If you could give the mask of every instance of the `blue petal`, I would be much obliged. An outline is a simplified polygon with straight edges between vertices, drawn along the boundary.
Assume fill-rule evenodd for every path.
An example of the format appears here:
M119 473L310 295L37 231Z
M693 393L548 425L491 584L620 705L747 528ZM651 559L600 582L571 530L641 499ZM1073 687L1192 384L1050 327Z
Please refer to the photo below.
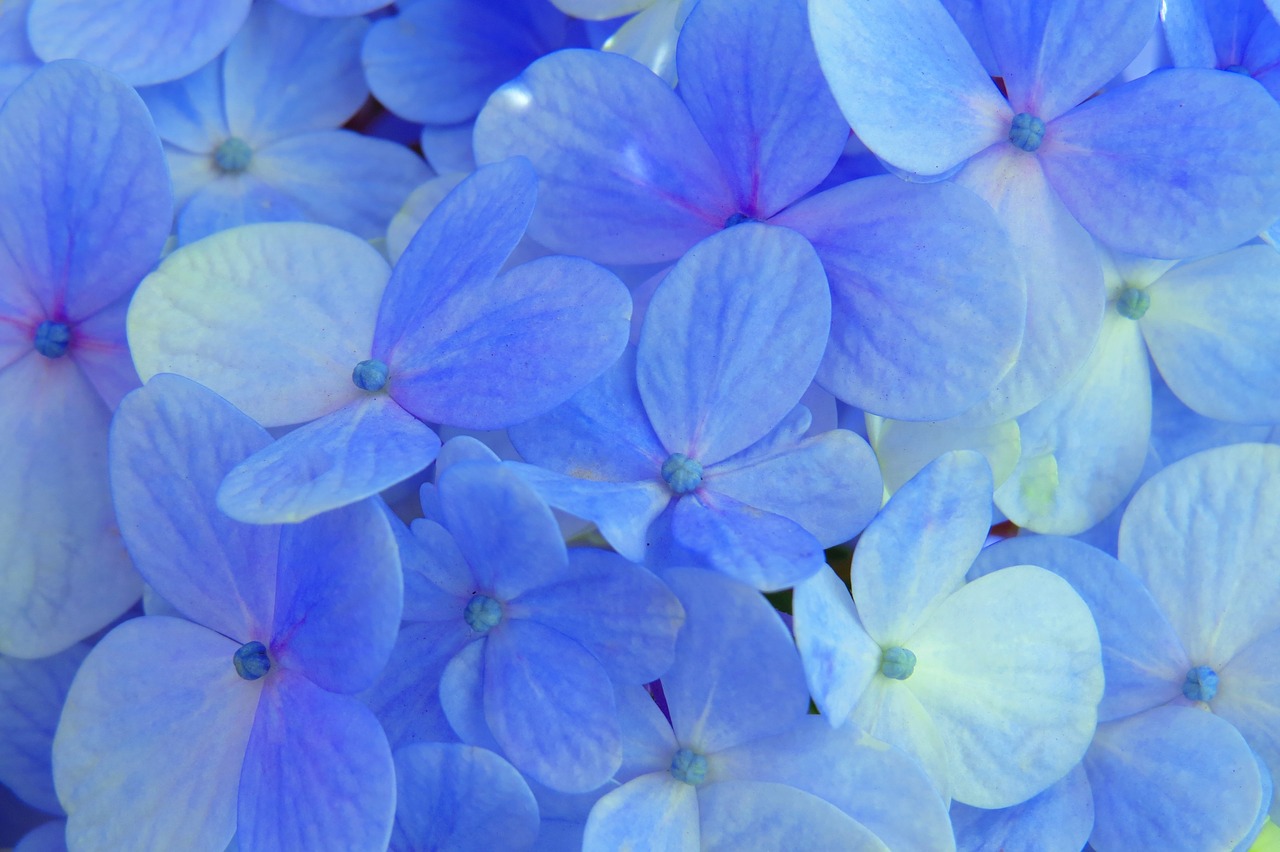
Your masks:
M820 262L807 241L789 230L747 222L711 237L688 252L662 282L649 305L637 352L637 383L653 428L669 453L682 453L708 467L759 440L790 412L807 389L821 359L830 322L830 300Z
M880 668L881 649L862 628L846 586L830 568L824 568L808 579L796 585L793 595L794 633L814 702L831 726L836 727L844 723Z
M879 0L869 3L846 0L813 0L809 5L809 19L819 60L839 106L861 140L881 158L904 170L923 175L939 175L1007 135L1012 112L951 17L937 0L923 0L908 6L895 0Z
M1092 792L1085 772L1078 765L1062 779L1022 804L999 810L980 809L957 803L953 804L950 811L959 852L997 852L1001 850L1034 849L1043 852L1078 852L1083 849L1094 827L1094 808Z
M85 319L131 292L158 259L171 223L172 193L160 143L144 104L134 92L110 74L79 62L60 62L39 70L9 97L0 113L0 188L5 202L0 207L0 274L20 280L40 302L50 319Z
M392 756L386 737L371 711L353 697L333 694L316 686L305 677L287 670L272 673L263 694L244 756L244 767L240 778L237 815L238 841L244 849L382 849L390 840L395 810L395 777Z
M611 365L625 348L630 329L631 302L626 288L612 273L581 258L547 257L528 262L492 279L463 279L452 292L439 292L430 315L420 317L420 325L398 340L385 359L394 373L388 389L401 404L425 420L476 429L502 428L545 412L564 401Z
M322 16L353 16L360 15L380 9L391 4L391 0L276 0L287 7L309 15Z
M26 21L31 0L16 0L7 4L4 10L0 12L0 103L29 76L43 64L32 50L27 34Z
M208 176L214 174L210 157L218 145L231 135L224 110L224 87L221 60L209 63L193 73L172 82L142 88L138 91L153 118L158 134L165 143L171 166L174 149L182 153L202 155ZM178 190L178 202L182 202L188 194Z
M1217 66L1217 58L1203 0L1164 0L1160 15L1164 39L1174 66L1212 68Z
M57 820L40 826L24 835L14 848L14 852L67 852L66 839L66 822L62 820Z
M503 749L495 740L485 717L485 651L488 644L487 636L475 641L470 641L447 663L439 677L439 700L448 723L461 741L502 753ZM475 639L476 635L468 626L468 639Z
M242 225L264 222L299 221L307 218L294 201L282 192L264 183L252 174L222 176L197 190L179 212L176 229L179 245L186 245L221 231Z
M127 621L105 637L88 656L72 684L53 745L54 783L68 812L67 839L70 848L121 848L192 849L192 838L199 838L198 850L223 851L236 831L236 793L263 681L247 682L238 676L231 660L238 643L196 624L168 617L146 617Z
M441 443L435 433L385 395L377 394L353 403L291 432L237 465L228 475L217 492L218 507L232 517L250 524L291 523L370 497L426 468L434 459Z
M392 218L387 228L386 243L388 257L393 263L397 262L407 248L413 237L434 208L467 176L468 172L452 171L437 175L419 186L406 198L402 207Z
M574 793L591 791L607 781L619 767L622 754L613 690L606 671L582 646L555 631L521 619L496 630L488 637L484 669L484 711L490 729L508 757L521 771L553 789Z
M397 799L396 820L390 847L391 852L423 852L446 849L461 852L484 852L498 848L518 852L533 847L540 825L537 803L527 783L511 765L490 751L470 746L433 743L408 746L395 752Z
M830 172L843 150L850 130L829 92L813 50L804 3L797 0L705 0L696 6L681 31L678 55L679 91L703 136L720 159L738 201L738 212L753 218L767 218L811 190Z
M1124 251L1154 257L1183 258L1229 249L1251 238L1275 220L1280 210L1280 174L1273 167L1280 158L1280 106L1259 85L1242 75L1198 69L1164 69L1091 100L1052 123L1038 156L1048 178L1072 214L1101 242Z
M1280 631L1273 631L1240 651L1220 672L1219 691L1212 704L1213 712L1235 726L1245 738L1259 758L1265 761L1273 778L1280 766ZM1273 810L1280 802L1280 796L1272 785L1271 794L1264 803L1264 808Z
M149 85L181 78L209 62L226 47L247 17L252 0L122 0L106 5L96 0L33 0L28 20L28 31L36 54L45 61L75 57L105 68L134 86Z
M393 747L415 742L432 742L451 741L457 738L446 716L440 698L442 678L447 665L476 635L460 617L452 622L425 622L404 624L381 677L361 698L376 714Z
M423 518L412 522L411 534L406 536L397 531L405 588L404 621L435 621L458 616L467 597L475 590L475 582L470 569L452 536L437 522Z
M0 781L26 803L49 813L59 814L63 812L54 789L51 762L51 751L56 727L72 681L89 650L89 645L78 644L54 656L28 661L0 655L0 727L6 732L0 739Z
M235 464L270 443L267 433L221 398L190 380L168 374L156 377L142 389L129 395L120 406L111 434L112 491L121 531L139 571L162 597L189 618L242 642L267 639L271 634L280 530L271 527L249 526L230 520L216 508L214 498L218 484Z
M1026 295L1007 236L987 205L972 193L949 184L914 185L886 176L851 182L800 203L773 220L806 235L822 260L832 291L832 336L817 377L819 382L842 400L879 415L903 419L940 419L958 414L984 398L1015 360L1026 320Z
M330 692L353 693L371 686L387 662L401 622L403 591L399 559L394 536L381 508L373 501L364 501L282 529L270 652L283 664Z
M514 154L530 158L540 179L539 205L529 235L551 249L585 256L602 263L648 263L676 259L699 240L719 230L734 211L734 198L715 157L681 101L668 86L641 65L623 56L569 49L538 60L519 77L496 91L477 119L475 133L477 160L488 163Z
M478 168L473 147L473 122L469 121L459 124L438 126L428 125L423 127L420 137L420 143L424 156L430 165L440 174L453 171L467 173L474 171Z
M700 825L700 848L708 852L732 852L748 848L769 849L838 849L853 852L889 852L889 848L867 828L824 800L784 784L740 781L714 783L698 794Z
M694 787L676 781L666 772L644 775L625 784L602 797L592 809L587 819L582 844L583 852L609 852L628 848L669 850L673 852L698 852L701 848L699 841L699 797Z

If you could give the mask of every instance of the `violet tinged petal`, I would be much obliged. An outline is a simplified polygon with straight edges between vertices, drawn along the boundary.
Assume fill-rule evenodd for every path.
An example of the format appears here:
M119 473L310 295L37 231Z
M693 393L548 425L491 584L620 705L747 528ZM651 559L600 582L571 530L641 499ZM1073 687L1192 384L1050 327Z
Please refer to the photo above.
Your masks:
M1092 791L1083 767L1077 766L1061 779L1026 802L1005 809L993 810L974 808L957 802L952 804L950 814L956 838L956 845L960 852L997 852L1002 849L1036 849L1045 852L1078 852L1083 849L1094 826L1094 805Z
M326 226L308 223L269 223L226 231L172 253L140 286L128 313L128 337L139 373L144 380L159 372L176 372L205 384L267 427L304 422L337 410L365 394L352 383L352 369L370 355L378 299L387 282L387 264L375 249L359 238Z
M793 594L793 630L811 694L816 705L831 726L838 727L845 723L858 701L880 669L882 653L880 647L863 629L846 586L830 568L823 568L812 577L796 585Z
M624 285L610 272L581 258L545 257L521 265L494 279L468 281L442 300L422 324L399 341L386 359L394 373L388 391L406 408L425 420L475 429L503 428L539 415L562 403L614 363L626 345L630 329L631 299Z
M412 188L428 179L432 173L422 159L404 146L389 140L360 135L352 131L325 129L281 139L255 153L252 174L284 197L308 219L340 228L368 240L384 237L389 222L406 200Z
M276 570L280 532L277 528L240 524L218 511L214 498L220 481L238 462L269 444L268 433L216 394L181 376L166 374L156 377L122 401L111 431L112 491L122 535L139 570L158 594L185 616L240 642L269 639L275 602Z
M991 524L991 476L984 457L972 451L954 451L934 460L900 489L860 536L851 567L851 587L859 616L868 634L883 647L904 644L944 601L962 586L965 574L982 548Z
M840 399L880 415L903 419L941 419L958 414L983 399L1014 363L1026 321L1026 292L1006 233L983 200L949 182L924 186L886 176L850 182L797 204L772 220L806 235L822 260L832 291L832 333L817 380Z
M653 431L636 383L636 350L628 346L611 367L564 403L544 414L510 428L509 437L524 461L549 470L583 479L622 482L655 479L668 454Z
M800 659L786 625L765 599L751 588L722 576L694 569L675 569L663 575L684 606L687 618L677 641L676 660L662 681L674 730L681 745L706 754L786 730L806 714L808 695Z
M948 171L979 151L1006 138L1012 111L949 14L937 0L927 0L907 6L894 0L875 0L869 3L846 0L815 0L809 4L809 18L818 57L837 102L860 139L881 158L906 171L922 175L936 175Z
M447 665L474 638L474 634L460 617L451 622L426 622L406 623L400 631L384 670L373 686L359 696L376 714L393 748L407 743L452 741L457 738L441 703L441 681ZM464 604L459 604L459 614Z
M0 782L26 803L51 814L60 815L63 811L54 789L51 761L51 751L55 730L72 681L91 647L81 642L56 655L36 660L26 660L0 655L0 727L6 732L0 739Z
M530 465L507 463L537 494L551 506L595 524L604 538L620 554L632 562L644 562L650 542L650 527L671 501L671 492L662 481L652 479L634 482L603 482L554 473Z
M1180 400L1199 413L1218 420L1250 424L1280 422L1280 343L1275 332L1280 293L1280 255L1269 246L1249 245L1215 256L1175 267L1146 290L1151 304L1139 323L1151 355L1166 382Z
M340 126L361 107L369 94L359 59L360 47L369 26L362 18L326 20L295 14L275 3L255 6L237 36L228 47L221 64L226 95L225 108L230 134L245 140L256 148L288 136Z
M1280 505L1280 446L1245 444L1205 451L1169 466L1152 477L1131 499L1120 528L1119 559L1137 572L1179 637L1192 661L1213 666L1225 663L1259 636L1280 628L1280 575L1258 569L1280 560L1280 528L1273 522L1275 507Z
M792 586L819 571L824 563L823 548L817 539L794 520L744 503L709 488L675 501L672 522L672 533L676 542L696 554L698 563L763 591L773 591ZM663 563L663 568L690 562Z
M1219 672L1219 689L1211 704L1213 712L1236 727L1260 759L1264 761L1273 777L1280 771L1280 631L1272 631L1240 651ZM1263 806L1273 811L1280 802L1280 797L1273 788L1272 795Z
M391 751L378 721L367 707L354 697L329 693L294 671L284 669L272 673L266 683L245 752L239 787L237 816L238 842L244 849L383 849L390 839L395 811L395 774Z
M982 10L995 59L1015 112L1032 114L1047 123L1094 94L1128 65L1150 38L1161 0L1053 0L1019 5L984 4Z
M218 506L227 515L247 523L294 523L371 496L425 469L433 461L440 444L435 432L383 394L366 394L366 399L355 401L289 433L235 466L227 475L217 493Z
M1250 831L1262 802L1259 773L1252 754L1242 737L1230 724L1211 714L1190 707L1164 706L1100 726L1083 763L1094 795L1095 825L1089 842L1099 850L1149 848L1180 849L1230 849Z
M223 852L235 833L237 788L262 686L238 677L232 659L238 643L205 628L176 618L146 617L126 621L101 640L85 661L72 684L53 744L54 784L68 813L67 836L71 848L181 848L199 852Z
M1192 666L1174 631L1136 574L1110 556L1077 540L1048 536L1017 536L984 549L969 574L971 579L1014 565L1037 565L1064 578L1088 605L1096 623L1101 643L1106 692L1099 707L1099 720L1105 722L1146 710L1179 697L1184 676Z
M582 646L558 632L530 621L514 620L489 635L485 650L484 679L484 714L492 733L508 758L519 770L551 788L567 792L588 792L608 781L620 765L622 753L613 689L606 671Z
M464 180L435 207L397 262L382 298L373 349L374 355L391 364L389 356L405 339L439 340L424 332L423 325L450 318L436 316L449 306L464 307L473 287L485 285L496 276L523 235L537 196L537 180L527 161L515 158L478 170ZM432 282L430 287L423 287L423 280Z
M889 852L889 847L864 826L831 804L815 796L784 784L732 780L712 784L698 794L701 849L707 852L727 852L749 848L839 849L854 852Z
M1020 527L1039 533L1074 535L1093 527L1119 506L1138 480L1146 457L1151 427L1150 381L1147 352L1135 322L1108 310L1098 342L1085 364L1065 385L1018 420L1022 455L1014 470L994 495L999 510Z
M706 467L717 463L759 440L790 412L807 389L821 359L830 322L830 299L819 259L805 239L789 230L748 222L711 237L688 252L662 282L649 305L637 350L637 384L650 420L668 453L682 453Z
M853 432L837 429L811 437L791 446L778 447L772 454L734 465L731 461L707 469L703 482L706 488L719 494L724 494L748 506L793 520L816 538L822 547L830 547L851 539L867 525L880 508L883 489L876 459L867 442Z
M33 0L28 19L28 30L35 53L46 62L73 57L106 68L134 86L150 85L183 77L209 62L228 45L249 14L251 0L123 0L105 6L96 0Z
M504 602L525 591L560 579L567 564L567 553L559 527L547 504L506 465L474 461L460 463L448 469L438 483L444 526L453 537L475 580L475 588Z
M1078 221L1104 244L1132 253L1154 257L1183 258L1229 249L1255 236L1280 215L1280 176L1272 166L1280 157L1280 106L1259 85L1241 75L1198 69L1163 69L1091 100L1053 122L1038 155L1049 181Z
M538 60L511 82L496 90L476 120L476 157L482 164L514 155L527 157L537 171L540 183L538 212L530 226L530 236L553 250L582 255L601 263L647 263L675 260L699 240L720 230L734 210L735 199L716 159L679 97L662 81L637 62L619 55L568 49Z
M136 94L113 75L80 62L59 62L40 69L9 97L0 111L0 188L5 202L0 209L0 273L19 279L40 303L49 319L83 320L128 294L158 259L171 223L172 193L160 143L144 104Z
M848 125L827 88L813 48L803 1L795 0L707 0L697 5L681 30L677 60L680 95L712 150L717 154L737 198L739 214L765 220L815 187L834 167L849 136Z
M397 799L396 819L390 846L391 852L430 852L437 849L452 852L482 852L498 848L520 852L533 847L540 825L538 804L524 779L507 761L490 751L470 746L441 743L422 743L401 748L395 752Z
M1026 283L1026 327L1018 357L1012 369L1000 379L990 397L962 415L966 422L988 424L1021 415L1055 391L1085 362L1097 339L1106 303L1106 292L1095 244L1047 180L1038 159L1009 145L997 145L973 159L956 177L956 182L978 193L995 209L997 217L1008 233Z
M224 230L242 225L269 222L300 221L308 218L293 200L278 190L264 183L256 175L242 174L221 176L196 191L179 211L176 227L179 246L183 246Z
M30 337L26 355L0 371L0 430L0 540L3 544L5 568L0 574L0 653L26 658L44 657L59 652L109 623L140 597L141 583L121 542L108 488L107 432L111 413L75 363L75 355L50 359L30 349Z
M590 548L570 549L568 569L562 581L525 592L510 603L511 617L527 619L555 630L574 640L601 662L615 682L641 684L656 680L671 666L677 634L684 619L682 606L671 591L652 573L612 552Z
M695 787L677 781L666 771L641 776L608 793L597 802L588 816L582 843L583 852L608 852L628 848L659 848L673 852L700 852L699 797Z
M353 693L371 686L386 663L400 626L403 598L403 586L395 538L382 509L373 501L366 500L282 529L270 652L282 665L300 673L319 686L332 692Z

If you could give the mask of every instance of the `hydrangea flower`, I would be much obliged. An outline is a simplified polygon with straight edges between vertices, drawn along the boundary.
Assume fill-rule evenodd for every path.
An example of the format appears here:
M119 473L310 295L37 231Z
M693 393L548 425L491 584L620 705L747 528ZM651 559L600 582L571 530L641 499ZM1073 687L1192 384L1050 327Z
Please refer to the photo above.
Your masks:
M56 653L106 625L136 601L142 588L118 534L107 485L107 429L113 407L137 381L125 343L124 314L131 292L158 259L171 218L171 192L158 137L139 97L115 77L78 61L61 61L38 70L9 97L0 113L0 388L0 548L0 653L33 658Z
M1202 0L1163 0L1160 15L1166 43L1174 65L1180 67L1216 68L1250 76L1262 85L1275 97L1280 96L1280 26L1261 0L1241 0L1225 3Z
M391 749L375 717L353 694L376 679L392 648L402 609L402 583L395 540L381 507L368 500L291 527L242 525L223 516L214 505L214 493L228 469L272 440L266 432L215 394L181 377L163 374L124 399L112 427L112 488L125 540L142 576L186 618L147 616L126 621L102 639L89 654L71 687L53 745L54 784L68 815L68 845L77 848L178 848L222 852L235 834L241 850L337 847L353 849L383 848L391 836L395 794Z
M441 443L427 422L481 429L500 428L548 410L601 373L624 347L629 328L630 301L624 286L610 273L580 258L549 257L497 274L524 231L537 190L529 164L515 159L480 170L457 187L434 211L392 271L374 248L356 237L324 226L299 223L260 224L224 232L174 252L144 283L129 312L129 336L135 362L144 377L166 370L198 379L266 426L306 423L237 466L219 492L219 506L235 518L260 523L293 522L372 495L424 469L435 457Z

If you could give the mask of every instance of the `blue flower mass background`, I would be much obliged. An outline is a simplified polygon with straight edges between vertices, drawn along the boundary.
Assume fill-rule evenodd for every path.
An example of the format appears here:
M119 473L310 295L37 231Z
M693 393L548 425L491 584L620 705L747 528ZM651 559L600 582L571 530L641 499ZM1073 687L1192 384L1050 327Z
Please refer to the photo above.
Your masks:
M0 37L0 848L29 852L823 850L918 852L1277 852L1280 808L1280 1L1248 0L1 0Z

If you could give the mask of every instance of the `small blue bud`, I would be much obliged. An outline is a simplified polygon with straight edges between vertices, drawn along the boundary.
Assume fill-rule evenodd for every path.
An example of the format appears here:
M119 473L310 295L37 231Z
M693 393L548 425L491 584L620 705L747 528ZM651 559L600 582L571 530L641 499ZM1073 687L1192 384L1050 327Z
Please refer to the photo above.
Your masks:
M244 172L248 167L252 159L253 151L245 141L237 137L229 137L218 146L214 153L214 163L222 173L235 174Z
M742 223L754 220L749 216L741 212L736 212L727 218L724 224L724 228L727 229Z
M238 675L242 678L250 681L259 679L268 673L271 668L271 662L264 644L257 641L252 641L245 644L235 652L233 659L234 665Z
M1188 671L1182 689L1184 696L1190 700L1208 702L1212 700L1216 694L1219 680L1217 673L1210 666L1200 665Z
M363 390L373 392L379 391L385 386L389 373L388 365L380 360L370 359L359 362L353 370L352 379L355 385Z
M1150 297L1143 289L1128 287L1118 295L1116 303L1116 310L1122 316L1135 321L1141 319L1150 307Z
M36 351L43 356L51 359L61 357L66 353L70 338L70 330L66 323L51 321L44 321L37 327L33 344Z
M682 747L674 754L670 767L670 774L677 780L696 787L705 781L708 769L706 757L687 748Z
M502 622L503 612L501 604L494 599L482 594L475 594L464 609L464 618L469 627L475 632L483 634L488 632Z
M685 494L693 491L699 487L702 481L703 468L701 464L681 453L674 453L663 464L661 470L662 476L673 492L677 494Z
M1040 147L1047 127L1041 119L1028 113L1019 113L1014 117L1008 138L1015 147L1027 152L1034 152Z
M1246 66L1239 64L1234 64L1222 69L1228 72L1240 74L1247 76L1252 76L1250 71Z
M901 647L892 647L883 650L880 671L886 677L897 680L904 680L910 677L914 670L917 660L915 654L908 649Z

